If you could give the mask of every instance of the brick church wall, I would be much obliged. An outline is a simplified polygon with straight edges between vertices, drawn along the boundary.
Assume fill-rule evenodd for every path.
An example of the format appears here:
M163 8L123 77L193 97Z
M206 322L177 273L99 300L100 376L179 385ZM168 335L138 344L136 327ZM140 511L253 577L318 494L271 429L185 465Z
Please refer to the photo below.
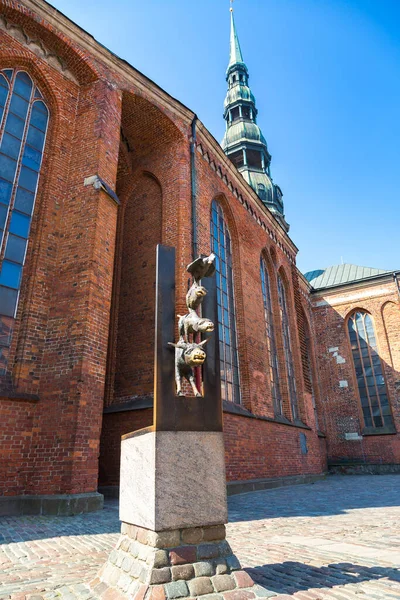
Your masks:
M116 411L137 401L151 406L154 344L154 296L155 246L159 242L176 247L176 313L183 313L188 282L186 266L192 259L190 142L194 114L101 46L61 15L56 18L44 2L1 2L0 37L0 67L26 68L39 86L50 109L50 123L20 297L8 359L8 374L0 383L0 419L4 441L2 494L45 494L91 492L97 488L99 452L101 483L114 485L118 480L120 435L150 424L151 409ZM228 405L224 417L228 480L236 480L319 473L325 470L325 440L318 432L304 353L306 325L315 336L308 297L295 266L297 248L238 173L203 125L198 121L195 152L198 252L210 253L210 212L213 199L221 204L232 237L237 326L243 414L234 414ZM266 259L271 280L285 422L275 418L269 381L265 324L260 277L260 255ZM300 422L292 423L276 285L278 272L286 289ZM84 179L96 175L105 183L100 189L84 185ZM324 379L321 392L316 391L317 409L324 404L327 384ZM396 319L396 313L387 307L387 323ZM312 350L312 370L315 376L317 349ZM107 191L107 186L119 196L119 205ZM324 344L316 327L317 345ZM396 333L391 345L398 348ZM392 376L391 390L397 386Z
M398 464L400 460L400 435L392 432L381 433L377 429L374 436L365 431L347 328L347 317L356 309L368 312L372 316L380 357L383 365L389 400L396 430L400 432L400 347L398 342L400 338L400 309L397 289L390 276L382 280L328 290L322 290L312 294L312 298L321 388L321 426L327 437L328 460L332 463L341 463L352 462L382 464ZM355 434L356 439L346 439L346 434Z

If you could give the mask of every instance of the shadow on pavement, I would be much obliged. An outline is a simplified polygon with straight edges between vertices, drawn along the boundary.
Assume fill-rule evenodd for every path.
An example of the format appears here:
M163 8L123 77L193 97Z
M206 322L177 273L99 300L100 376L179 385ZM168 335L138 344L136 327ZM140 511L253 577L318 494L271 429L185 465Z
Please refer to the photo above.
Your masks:
M330 588L385 578L396 583L393 587L394 598L400 598L400 587L396 584L400 582L400 571L394 568L370 567L348 563L333 563L323 567L316 567L298 562L287 561L282 563L264 565L245 569L257 584L278 594L292 594L299 591L317 588Z
M0 517L0 545L16 542L21 542L69 536L90 536L102 534L111 534L120 532L120 525L118 509L118 501L106 501L102 511L71 516L44 516L36 515L28 516Z
M229 509L229 522L250 521L255 520L303 516L308 517L329 515L344 514L349 510L358 509L400 506L400 474L390 474L388 475L372 475L363 476L331 475L325 480L310 484L291 486L253 492L231 496L228 501Z

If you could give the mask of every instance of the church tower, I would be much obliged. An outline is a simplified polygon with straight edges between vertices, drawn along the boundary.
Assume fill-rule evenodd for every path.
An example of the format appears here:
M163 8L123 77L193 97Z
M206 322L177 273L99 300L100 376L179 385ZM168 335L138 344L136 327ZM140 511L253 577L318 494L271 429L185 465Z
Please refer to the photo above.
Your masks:
M261 201L266 205L287 232L289 227L284 218L284 211L281 188L273 183L270 173L271 156L268 151L267 143L257 123L257 112L255 98L248 85L249 76L247 67L244 62L234 20L233 9L231 7L230 59L226 74L228 89L224 104L224 117L226 121L226 131L221 144L224 151L259 197Z

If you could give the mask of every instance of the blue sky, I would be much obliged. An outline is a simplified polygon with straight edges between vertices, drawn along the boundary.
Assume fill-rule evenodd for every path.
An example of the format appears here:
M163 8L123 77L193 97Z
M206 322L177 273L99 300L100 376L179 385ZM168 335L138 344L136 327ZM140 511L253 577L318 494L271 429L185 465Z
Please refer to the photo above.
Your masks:
M400 153L400 0L234 0L235 18L244 58L250 73L250 85L256 97L259 114L258 118L272 155L272 177L283 189L286 217L291 226L290 234L299 249L298 266L305 271L345 262L387 269L400 269L399 201ZM222 109L226 88L225 75L229 46L229 0L113 0L112 5L104 0L53 0L52 4L94 36L99 41L152 79L169 93L194 110L213 135L220 141L224 131Z

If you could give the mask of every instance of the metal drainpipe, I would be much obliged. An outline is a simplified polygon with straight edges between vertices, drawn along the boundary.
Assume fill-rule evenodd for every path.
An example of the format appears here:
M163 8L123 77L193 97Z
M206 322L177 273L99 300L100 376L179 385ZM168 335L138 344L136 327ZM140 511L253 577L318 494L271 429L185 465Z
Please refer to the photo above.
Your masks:
M191 190L192 234L192 259L195 260L198 255L197 230L197 176L195 159L196 143L196 133L197 115L194 115L191 125L190 161L191 163ZM196 386L201 390L202 383L201 368L195 368L195 378ZM198 333L194 338L195 342L200 342L200 335Z
M396 285L399 298L400 300L400 285L399 276L399 272L394 272L393 274L393 278Z
M197 178L195 159L196 143L196 125L198 118L196 114L192 120L191 127L190 159L191 165L191 187L192 229L192 257L194 261L198 254L197 231Z

